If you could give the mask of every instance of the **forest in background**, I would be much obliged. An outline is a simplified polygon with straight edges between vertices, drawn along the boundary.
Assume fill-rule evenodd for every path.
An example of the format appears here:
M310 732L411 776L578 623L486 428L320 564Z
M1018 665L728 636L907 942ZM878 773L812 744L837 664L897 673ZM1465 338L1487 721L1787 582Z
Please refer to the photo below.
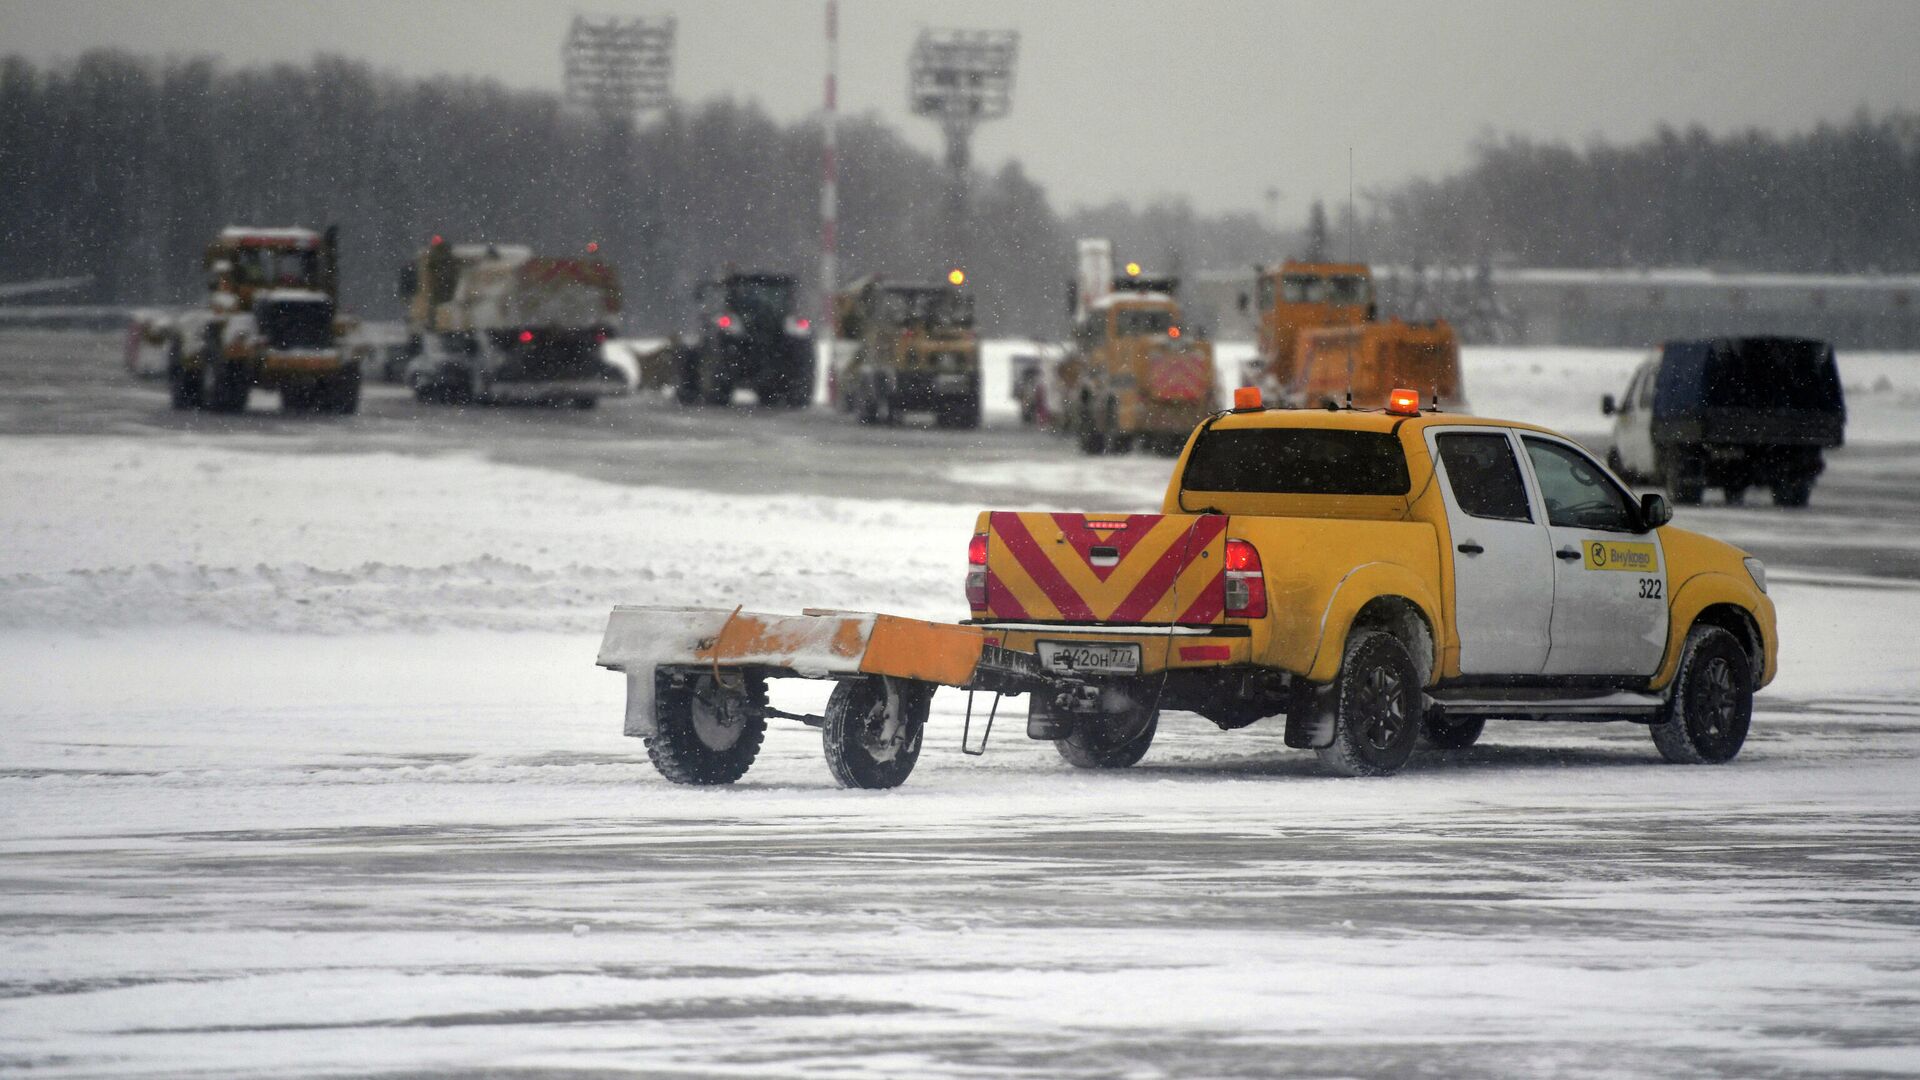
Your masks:
M554 94L507 89L489 80L398 77L337 56L297 65L234 69L208 58L156 60L104 50L46 68L13 56L0 61L0 282L91 275L91 289L62 298L101 303L185 303L199 291L202 246L225 223L341 225L346 306L379 317L397 315L396 269L431 234L577 251L594 239L622 268L631 331L663 332L684 319L691 284L725 265L790 271L811 287L818 276L820 126L776 123L755 105L726 100L682 104L635 128L569 112ZM1865 115L1792 136L1665 129L1634 145L1573 147L1518 138L1483 141L1462 173L1366 194L1356 222L1335 221L1341 248L1350 224L1369 260L1594 267L1708 265L1784 271L1883 272L1920 270L1920 116ZM1060 211L1016 162L973 177L969 273L988 332L1058 335L1076 236L1109 236L1118 250L1165 272L1224 271L1303 252L1307 233L1278 230L1253 212L1202 216L1178 199ZM840 276L932 277L951 263L937 236L944 176L940 162L870 115L840 122Z

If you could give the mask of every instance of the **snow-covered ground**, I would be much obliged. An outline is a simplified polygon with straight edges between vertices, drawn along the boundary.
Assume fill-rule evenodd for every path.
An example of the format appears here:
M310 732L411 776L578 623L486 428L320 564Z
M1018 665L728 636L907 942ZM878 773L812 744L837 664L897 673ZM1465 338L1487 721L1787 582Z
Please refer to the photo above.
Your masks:
M49 1075L558 1074L900 1076L1748 1076L1920 1075L1920 649L1920 580L1849 573L1843 561L1774 566L1784 661L1739 761L1714 769L1663 766L1640 727L1513 724L1385 782L1327 780L1264 725L1225 734L1193 716L1172 715L1144 764L1121 775L1075 773L1024 734L1020 703L1001 716L986 758L957 752L965 695L942 691L920 770L893 793L835 791L811 730L777 724L753 773L733 790L668 786L620 730L621 679L591 665L604 613L614 602L859 607L948 619L962 614L960 559L976 508L947 489L1151 506L1166 476L1160 459L1084 460L1052 442L926 469L942 496L878 497L859 486L772 496L660 476L503 463L500 445L397 442L377 418L357 421L377 449L289 452L281 428L0 436L0 1068ZM1468 354L1475 406L1583 416L1636 358L1549 352ZM1914 552L1920 538L1825 517L1714 508L1685 523L1783 542ZM1884 446L1838 479L1911 504L1919 456L1886 419ZM1916 430L1915 359L1879 359L1888 389L1843 357L1859 436L1863 395ZM574 416L497 417L502 441L550 439L563 463L582 437ZM787 682L775 702L817 710L824 686ZM665 455L667 445L609 440L590 454ZM719 444L751 462L753 432Z

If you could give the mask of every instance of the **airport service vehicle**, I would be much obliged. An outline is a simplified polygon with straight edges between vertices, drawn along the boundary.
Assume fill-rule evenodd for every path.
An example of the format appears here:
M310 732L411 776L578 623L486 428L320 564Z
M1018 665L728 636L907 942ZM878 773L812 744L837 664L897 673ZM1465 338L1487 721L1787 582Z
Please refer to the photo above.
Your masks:
M1379 318L1370 268L1363 263L1314 263L1289 260L1278 267L1258 266L1256 297L1240 296L1242 310L1258 302L1258 354L1246 373L1248 383L1261 387L1268 400L1291 406L1317 407L1329 403L1382 408L1392 388L1407 387L1454 412L1466 410L1456 333L1444 319L1422 324Z
M437 237L400 271L399 295L408 302L409 359L403 376L420 402L446 404L533 401L591 407L602 397L623 395L629 389L626 374L603 358L601 347L616 332L622 298L614 266L596 257L541 256L522 245L452 244Z
M1749 486L1768 486L1777 506L1804 507L1824 466L1824 450L1843 445L1846 414L1833 348L1823 341L1783 337L1749 337L1670 342L1636 368L1622 397L1603 396L1601 412L1614 417L1614 446L1608 464L1628 479L1663 483L1677 504L1698 504L1707 488L1721 488L1729 504L1740 504Z
M676 397L681 404L730 405L737 387L752 388L762 406L802 409L812 401L815 369L814 347L810 321L796 313L796 280L791 274L730 272L696 287L695 296L700 312L698 329L669 346Z
M1072 332L1067 354L1053 369L1061 425L1074 435L1083 454L1125 453L1138 442L1153 453L1177 454L1194 426L1217 407L1213 347L1184 322L1177 298L1178 278L1142 276L1138 264L1129 264L1122 276L1090 277L1085 271L1098 265L1105 241L1082 243L1082 274L1071 294Z
M964 291L964 274L956 270L946 284L895 282L872 276L857 280L835 297L836 335L832 365L832 396L840 409L854 413L863 424L896 424L908 412L930 412L940 427L976 429L981 423L981 378L973 296Z
M203 262L208 276L208 305L154 326L164 337L172 408L231 413L244 412L254 388L279 391L284 412L348 413L357 411L362 376L357 356L342 347L342 337L353 328L338 312L337 229L320 232L304 228L235 226L223 229L206 249Z
M598 662L627 676L626 734L642 737L661 773L680 783L731 783L750 767L770 715L821 726L830 772L846 787L893 787L913 770L936 685L994 694L989 726L1003 694L1029 694L1027 730L1080 768L1121 768L1141 760L1165 709L1192 710L1228 730L1283 716L1287 746L1314 749L1325 767L1341 775L1386 775L1404 767L1421 742L1448 749L1472 745L1489 719L1625 720L1648 725L1659 753L1674 763L1725 763L1741 749L1755 693L1775 676L1778 637L1762 564L1732 546L1674 527L1663 495L1638 498L1574 441L1533 425L1421 411L1416 391L1397 389L1386 410L1267 410L1249 387L1236 393L1237 407L1198 424L1175 466L1159 514L982 511L968 548L967 621L956 625L823 609L790 616L719 610L614 608ZM779 676L836 680L823 716L792 715L768 707L764 683Z

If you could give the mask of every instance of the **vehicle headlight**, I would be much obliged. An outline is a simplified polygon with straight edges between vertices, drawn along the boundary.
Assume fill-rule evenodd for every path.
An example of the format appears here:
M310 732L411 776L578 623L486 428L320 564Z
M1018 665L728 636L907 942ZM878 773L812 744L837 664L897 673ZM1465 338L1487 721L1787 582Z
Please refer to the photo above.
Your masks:
M1764 595L1767 591L1767 582L1765 565L1759 558L1748 557L1743 560L1746 569L1756 585Z

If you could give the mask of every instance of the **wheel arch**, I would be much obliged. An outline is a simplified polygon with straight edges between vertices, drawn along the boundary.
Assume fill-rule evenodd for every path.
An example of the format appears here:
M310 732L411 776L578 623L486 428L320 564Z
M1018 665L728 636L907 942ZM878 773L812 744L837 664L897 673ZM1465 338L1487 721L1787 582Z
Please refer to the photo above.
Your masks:
M1661 665L1649 685L1652 690L1665 691L1676 676L1686 637L1695 625L1718 625L1733 634L1754 663L1756 689L1770 682L1777 671L1777 648L1771 604L1753 586L1721 571L1694 575L1673 589L1666 646Z
M1440 670L1440 625L1436 614L1440 606L1429 588L1413 572L1397 564L1372 563L1353 569L1336 587L1323 616L1317 649L1305 675L1310 682L1327 683L1338 674L1348 639L1356 629L1378 629L1392 634L1406 646L1424 685L1430 684Z

